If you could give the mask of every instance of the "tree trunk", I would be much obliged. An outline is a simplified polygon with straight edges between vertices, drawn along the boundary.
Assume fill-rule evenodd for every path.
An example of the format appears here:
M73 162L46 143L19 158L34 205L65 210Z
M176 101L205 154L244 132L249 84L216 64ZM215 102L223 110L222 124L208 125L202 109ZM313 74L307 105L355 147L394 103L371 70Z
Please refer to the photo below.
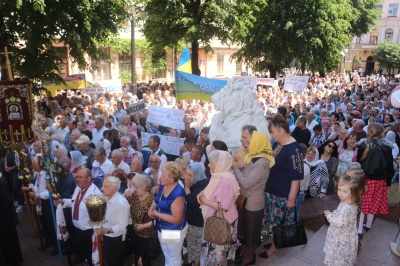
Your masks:
M270 72L270 78L274 78L275 80L277 72L277 68L275 67L271 64L267 64L267 67Z
M198 65L199 59L198 61L199 53L199 44L197 40L196 40L192 42L192 55L191 60L192 70L192 74L199 75L201 74L201 71Z

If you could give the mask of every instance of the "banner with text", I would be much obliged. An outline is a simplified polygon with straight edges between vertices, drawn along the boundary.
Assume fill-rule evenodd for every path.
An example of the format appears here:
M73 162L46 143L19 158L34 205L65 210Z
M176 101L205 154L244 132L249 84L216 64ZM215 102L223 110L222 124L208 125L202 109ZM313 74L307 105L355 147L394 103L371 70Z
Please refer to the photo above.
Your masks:
M211 102L211 96L226 86L228 80L220 80L207 78L179 71L175 71L176 96L176 100L194 99L198 99L207 101Z
M158 135L156 135L160 137L160 147L165 153L173 155L179 156L179 150L184 144L184 138L172 137L170 136ZM148 141L150 137L154 135L155 134L146 133L142 132L141 135L142 143L142 147L146 145L148 145Z
M128 114L133 114L138 113L144 110L145 108L145 104L144 100L142 100L136 103L132 104L131 103L128 107Z
M106 87L108 92L111 93L118 93L122 92L122 86L121 79L114 79L112 80L103 80L100 82L99 82L101 85L101 87Z
M184 130L185 126L183 121L185 114L186 113L182 110L173 109L157 106L155 106L151 105L150 107L149 105L148 113L147 122L156 124L175 129Z
M307 86L309 81L309 77L305 76L287 76L285 77L284 90L289 90L303 91Z

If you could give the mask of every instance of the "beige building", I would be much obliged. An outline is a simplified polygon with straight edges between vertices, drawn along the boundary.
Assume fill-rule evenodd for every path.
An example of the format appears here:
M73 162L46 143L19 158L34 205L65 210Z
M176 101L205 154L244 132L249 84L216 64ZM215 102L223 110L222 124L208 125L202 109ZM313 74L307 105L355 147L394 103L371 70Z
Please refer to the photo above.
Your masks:
M386 0L379 6L382 11L380 19L376 22L376 26L368 33L359 37L354 37L352 43L345 54L345 69L348 71L352 69L357 69L362 68L364 71L364 75L368 75L379 69L379 64L374 62L373 57L374 53L378 46L378 44L383 42L386 40L397 43L400 43L400 0ZM387 70L383 69L383 74L387 73Z

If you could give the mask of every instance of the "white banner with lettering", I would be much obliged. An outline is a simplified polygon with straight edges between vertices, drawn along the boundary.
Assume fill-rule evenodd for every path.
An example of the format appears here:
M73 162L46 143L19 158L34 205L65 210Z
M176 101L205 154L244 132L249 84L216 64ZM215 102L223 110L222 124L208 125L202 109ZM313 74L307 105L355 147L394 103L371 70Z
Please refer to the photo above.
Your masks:
M175 129L184 130L185 126L183 121L185 114L183 110L172 109L158 106L155 106L151 105L148 110L149 114L148 112L147 122L156 124Z
M122 92L122 86L121 79L115 79L111 80L104 80L100 81L100 83L102 87L106 87L108 92L111 93L118 93Z
M309 81L309 77L305 76L287 76L285 77L284 90L290 90L303 91L307 86Z
M81 93L84 94L98 94L105 93L107 92L107 88L103 87L94 87L90 88L86 88L80 89Z
M145 104L144 100L142 100L136 103L132 104L129 105L127 110L128 114L133 114L141 112L145 109Z
M179 150L184 144L184 138L172 137L170 136L158 135L156 135L160 137L160 147L165 153L173 155L179 156ZM148 141L150 137L154 135L155 134L146 133L142 132L141 135L142 143L142 147L146 145L148 145Z

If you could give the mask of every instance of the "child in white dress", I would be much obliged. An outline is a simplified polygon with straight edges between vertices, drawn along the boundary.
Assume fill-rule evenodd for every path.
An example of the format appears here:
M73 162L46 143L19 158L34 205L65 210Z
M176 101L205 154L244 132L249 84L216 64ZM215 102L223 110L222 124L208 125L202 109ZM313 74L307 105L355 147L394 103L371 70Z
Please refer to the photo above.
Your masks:
M364 171L349 169L346 174L339 177L337 181L337 186L336 191L337 195L341 201L338 207L334 212L324 211L324 214L330 224L327 234L325 244L323 250L325 254L324 264L331 266L351 266L356 264L358 247L357 222L357 209L361 199L361 193L364 189L365 179Z

